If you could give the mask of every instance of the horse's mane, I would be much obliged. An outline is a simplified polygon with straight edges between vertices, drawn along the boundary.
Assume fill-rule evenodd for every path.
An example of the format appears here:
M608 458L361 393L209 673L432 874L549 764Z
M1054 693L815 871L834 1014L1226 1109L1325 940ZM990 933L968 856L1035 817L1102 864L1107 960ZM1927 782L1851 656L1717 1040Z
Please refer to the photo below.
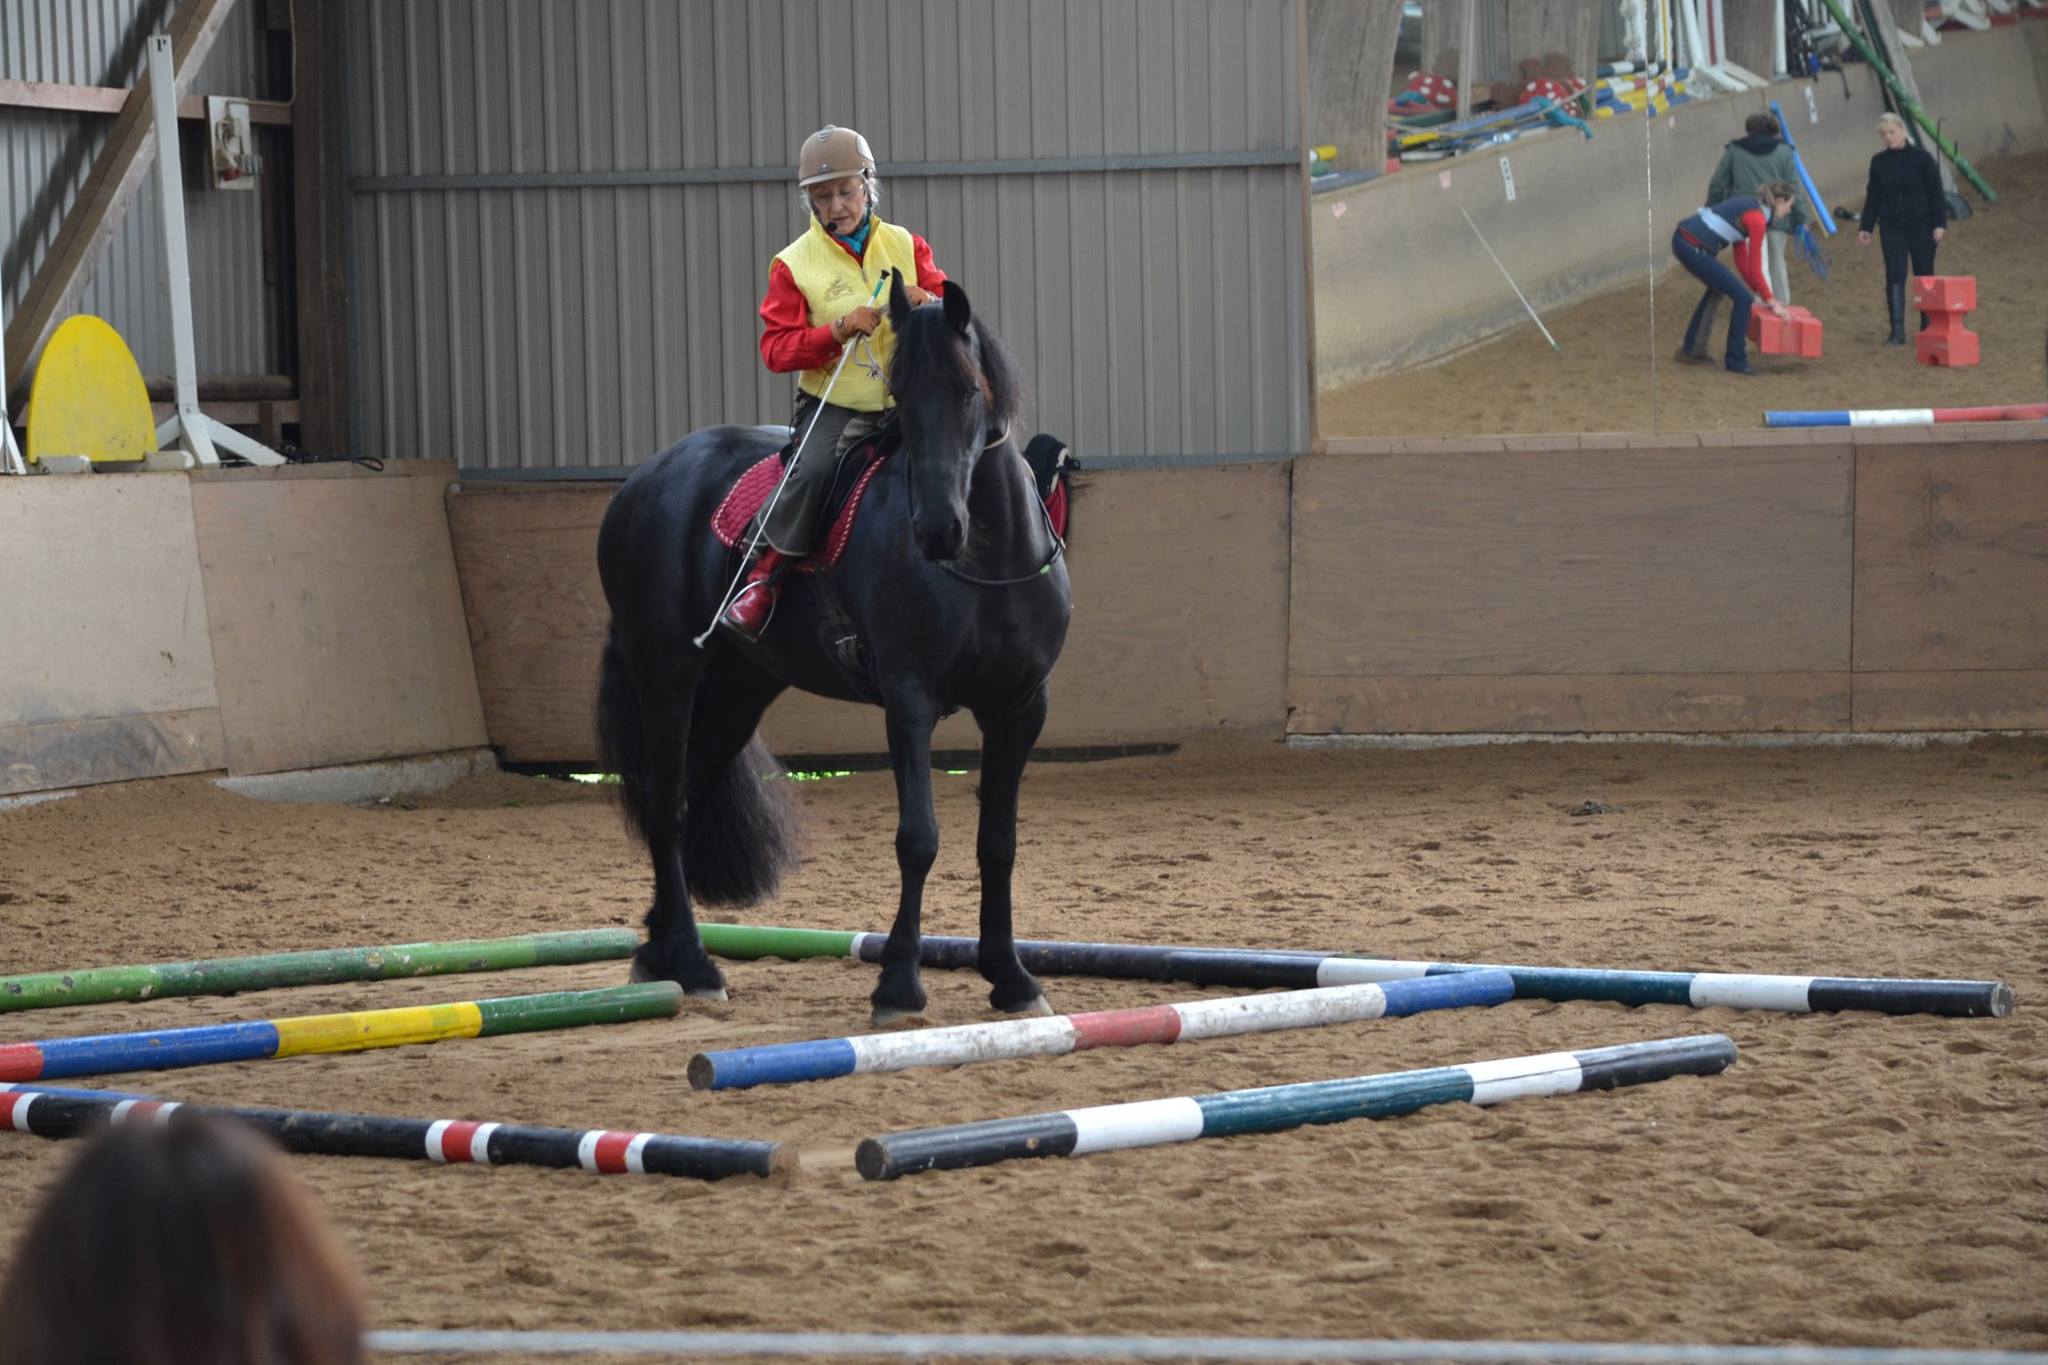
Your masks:
M1023 377L1011 353L996 332L977 317L970 321L980 361L980 375L976 376L973 357L939 305L929 305L911 310L898 331L888 379L891 391L902 396L920 379L928 383L932 376L950 375L963 385L981 387L988 398L993 422L1005 429L1012 423L1023 401Z

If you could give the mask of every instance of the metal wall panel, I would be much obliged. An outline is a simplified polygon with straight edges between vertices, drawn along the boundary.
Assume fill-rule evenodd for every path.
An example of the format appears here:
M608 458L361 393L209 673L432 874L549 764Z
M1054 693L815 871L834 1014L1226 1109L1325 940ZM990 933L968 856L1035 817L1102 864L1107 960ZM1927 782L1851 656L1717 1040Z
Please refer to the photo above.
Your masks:
M761 367L757 311L771 257L805 226L788 171L798 139L829 120L861 128L885 164L883 215L927 237L944 267L1014 347L1035 385L1031 421L1098 457L1178 458L1292 454L1306 449L1308 385L1295 0L611 0L569 6L537 0L379 0L350 8L349 59L357 418L369 453L454 456L466 469L615 467L637 463L698 425L784 419L794 383ZM1099 169L1099 159L1172 157L1195 168Z
M273 290L263 281L261 193L189 190L185 196L198 368L203 373L268 373L286 369ZM10 314L43 259L112 126L111 116L0 107L0 299ZM130 87L144 71L146 38L163 30L172 6L163 0L6 0L0 7L0 77L103 87ZM145 373L168 374L172 366L168 306L164 291L158 191L153 173L135 196L80 301L79 310L103 317L122 333ZM259 96L261 4L246 0L227 19L191 92Z

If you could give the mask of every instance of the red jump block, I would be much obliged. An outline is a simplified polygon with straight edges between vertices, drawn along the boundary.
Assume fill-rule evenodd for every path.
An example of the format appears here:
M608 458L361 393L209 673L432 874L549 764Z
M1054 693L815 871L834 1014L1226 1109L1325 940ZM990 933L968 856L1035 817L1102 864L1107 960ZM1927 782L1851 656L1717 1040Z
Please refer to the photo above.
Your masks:
M1821 358L1823 344L1823 323L1804 307L1791 306L1789 318L1782 319L1760 306L1752 309L1746 335L1761 354L1794 356L1804 358Z
M1964 326L1964 315L1976 308L1976 283L1974 277L1913 277L1912 284L1913 307L1928 316L1928 325L1917 333L1915 345L1916 358L1923 364L1953 366L1975 366L1980 360L1979 336Z

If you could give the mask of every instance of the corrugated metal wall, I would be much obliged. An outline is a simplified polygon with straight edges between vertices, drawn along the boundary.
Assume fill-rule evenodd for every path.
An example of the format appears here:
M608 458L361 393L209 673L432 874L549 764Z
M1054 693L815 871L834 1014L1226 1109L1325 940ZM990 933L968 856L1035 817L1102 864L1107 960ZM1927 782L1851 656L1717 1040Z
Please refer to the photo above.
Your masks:
M186 202L197 361L201 373L242 374L279 372L285 368L274 303L263 273L260 193L187 190ZM0 107L0 297L10 315L39 265L114 122L112 116ZM6 0L0 7L0 78L106 87L131 87L144 71L146 38L164 29L172 6L164 0ZM146 374L169 374L171 353L156 179L151 173L133 200L78 308L106 319L122 334ZM261 4L246 0L229 16L190 92L258 96Z
M569 6L537 0L383 0L351 8L349 46L356 412L366 452L454 456L467 468L615 467L640 461L699 424L784 419L793 382L760 366L756 312L770 257L804 227L788 171L798 140L826 121L860 127L885 165L883 216L921 233L1034 375L1034 421L1100 458L1289 455L1306 449L1309 378L1298 129L1297 0L613 0Z

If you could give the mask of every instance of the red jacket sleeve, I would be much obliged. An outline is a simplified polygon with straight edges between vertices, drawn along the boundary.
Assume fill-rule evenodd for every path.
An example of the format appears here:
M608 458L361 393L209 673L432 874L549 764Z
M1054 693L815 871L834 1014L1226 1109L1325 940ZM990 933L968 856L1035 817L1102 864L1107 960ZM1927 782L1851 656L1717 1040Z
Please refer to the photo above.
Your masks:
M944 272L936 266L932 250L927 241L920 236L913 234L915 261L918 285L930 294L941 295L947 278Z
M830 325L811 326L809 322L809 305L785 263L777 259L771 266L768 289L758 312L764 326L759 350L766 367L773 373L788 373L831 366L843 348L833 339Z
M1765 303L1773 302L1773 298L1764 269L1765 234L1770 220L1764 210L1759 208L1746 211L1740 216L1739 225L1744 233L1744 240L1736 244L1734 254L1739 273L1755 294Z

